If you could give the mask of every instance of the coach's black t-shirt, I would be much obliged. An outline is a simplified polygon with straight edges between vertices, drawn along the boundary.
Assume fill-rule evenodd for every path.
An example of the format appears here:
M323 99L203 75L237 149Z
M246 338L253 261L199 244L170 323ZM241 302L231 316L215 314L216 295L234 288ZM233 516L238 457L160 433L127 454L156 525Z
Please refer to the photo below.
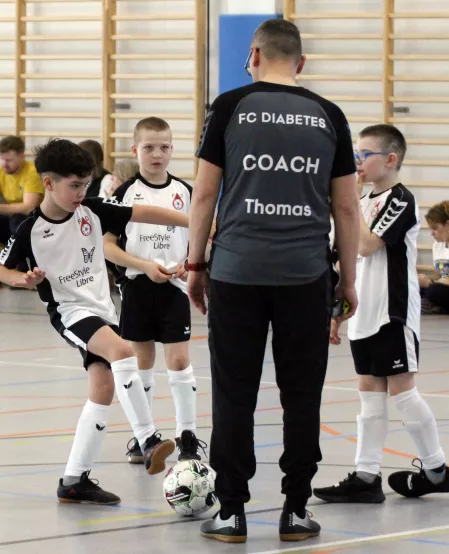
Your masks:
M319 277L328 268L328 251L330 224L330 183L332 179L355 173L355 164L350 131L344 114L335 104L301 87L259 82L221 94L214 102L206 119L197 156L223 169L223 188L218 210L217 225L211 273L213 279L237 284L290 285L307 283Z

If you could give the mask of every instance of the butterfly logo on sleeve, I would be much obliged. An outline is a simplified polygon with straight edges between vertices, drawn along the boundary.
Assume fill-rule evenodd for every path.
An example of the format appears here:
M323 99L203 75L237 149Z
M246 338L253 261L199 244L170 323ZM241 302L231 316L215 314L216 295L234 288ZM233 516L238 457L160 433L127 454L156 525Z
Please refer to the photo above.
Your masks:
M93 256L95 249L95 247L92 248L90 252L86 249L83 247L81 248L84 260L84 263L92 263L93 261Z

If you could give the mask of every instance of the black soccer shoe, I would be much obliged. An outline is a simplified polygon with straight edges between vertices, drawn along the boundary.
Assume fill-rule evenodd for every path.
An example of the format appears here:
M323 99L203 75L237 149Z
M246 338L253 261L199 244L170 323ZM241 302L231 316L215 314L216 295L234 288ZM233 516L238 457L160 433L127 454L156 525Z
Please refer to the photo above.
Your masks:
M144 459L143 454L138 441L134 436L129 442L128 440L127 448L128 450L126 454L129 463L134 464L144 464Z
M247 530L245 514L231 515L227 520L222 520L219 511L214 517L201 525L201 534L203 537L229 543L245 543L247 540Z
M393 473L389 476L388 481L389 486L397 493L403 496L411 498L415 498L433 493L445 493L449 492L449 468L446 468L446 472L444 480L438 484L432 483L428 478L424 470L420 459L416 458L412 462L412 466L420 470L418 471L401 471Z
M198 450L200 447L205 455L205 448L208 446L204 442L199 440L193 432L189 430L184 430L181 435L181 437L176 438L176 446L179 452L178 461L194 460L201 461L201 457L198 452Z
M82 474L79 482L69 486L64 486L62 477L59 481L59 485L57 491L59 502L64 503L84 503L110 505L117 504L121 502L120 498L114 494L103 490L98 485L98 481L89 479L90 471L87 471Z
M151 437L146 440L143 452L145 468L150 475L154 475L163 472L165 469L165 459L172 454L175 449L175 443L171 440L161 440L161 436L160 433L154 433Z
M279 522L279 536L281 541L300 541L317 536L320 534L321 527L317 522L312 520L313 514L312 514L304 509L302 513L298 514L294 512L290 512L284 504L284 508L281 514Z
M382 490L382 479L380 475L377 475L373 483L368 483L358 477L355 471L346 478L334 486L321 488L314 488L313 493L316 497L330 503L383 503L385 500L385 496Z

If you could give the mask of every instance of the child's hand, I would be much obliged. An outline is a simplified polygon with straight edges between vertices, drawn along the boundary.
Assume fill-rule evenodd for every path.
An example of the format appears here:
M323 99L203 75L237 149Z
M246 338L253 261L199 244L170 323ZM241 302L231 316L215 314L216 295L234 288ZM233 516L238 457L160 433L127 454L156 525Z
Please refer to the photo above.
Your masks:
M184 263L182 263L177 266L174 272L173 277L181 280L185 282L187 282L188 273L185 269Z
M147 276L155 283L164 283L169 281L173 274L164 267L159 264L149 261L151 262L146 263L144 267L144 271Z
M31 290L36 288L36 286L40 284L45 278L45 273L36 266L31 272L31 270L25 273L22 273L20 278L11 284L15 287L29 289Z
M331 319L330 338L329 342L333 345L340 345L341 343L341 338L339 335L339 328L341 324L341 320L339 319Z

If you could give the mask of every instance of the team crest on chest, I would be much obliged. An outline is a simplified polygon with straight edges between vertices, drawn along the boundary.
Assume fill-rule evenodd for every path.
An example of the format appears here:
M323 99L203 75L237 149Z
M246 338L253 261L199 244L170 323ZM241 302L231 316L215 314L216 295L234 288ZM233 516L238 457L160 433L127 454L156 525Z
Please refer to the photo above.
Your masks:
M182 195L181 195L178 193L175 194L173 201L173 207L178 210L179 210L183 209L184 205L184 203L182 199Z
M87 216L83 216L81 220L79 220L81 233L85 236L89 236L91 234L92 230L92 225L90 224L89 219Z
M373 208L371 214L371 218L374 219L378 216L380 209L380 201L378 201Z

